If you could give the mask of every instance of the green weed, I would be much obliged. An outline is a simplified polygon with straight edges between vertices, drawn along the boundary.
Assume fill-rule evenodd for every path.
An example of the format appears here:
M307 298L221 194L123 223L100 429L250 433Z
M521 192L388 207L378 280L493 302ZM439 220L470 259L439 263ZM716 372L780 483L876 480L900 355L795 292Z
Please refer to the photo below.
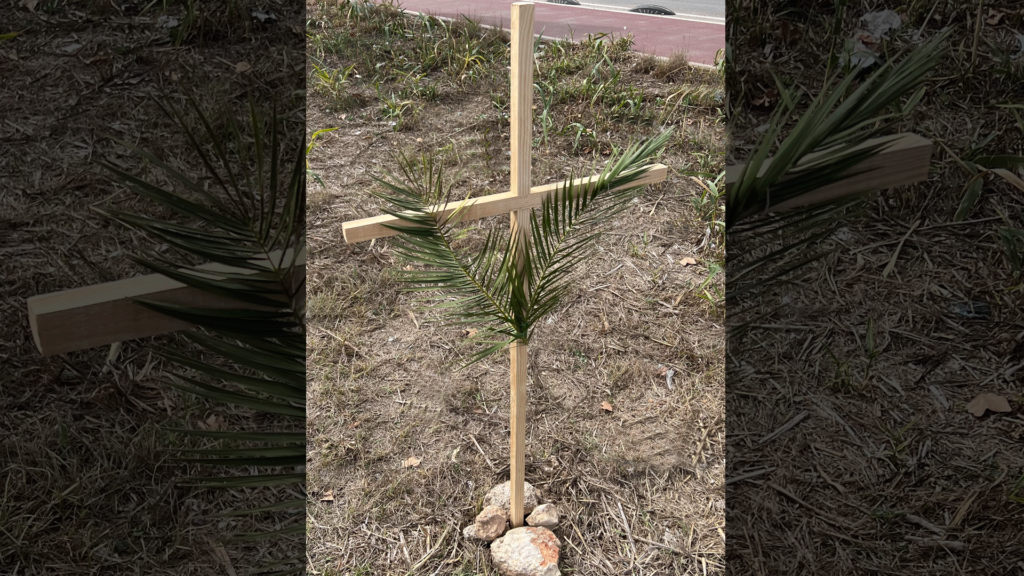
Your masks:
M313 69L311 87L313 93L330 99L339 109L344 110L355 104L357 100L353 95L349 93L346 87L349 78L354 72L355 68L354 64L332 70L321 62L317 63L311 60L310 64Z
M389 123L395 132L411 128L417 118L418 109L412 100L404 100L398 97L393 92L386 97L380 88L379 83L375 87L378 97L381 102L381 118Z
M318 173L311 171L308 159L309 156L315 147L317 138L326 133L328 133L338 129L338 127L333 127L331 128L321 129L316 131L312 134L306 147L306 168L307 176L312 178L319 183L321 187L326 187L321 177Z
M693 206L700 219L711 222L716 232L723 232L725 227L724 218L718 219L718 213L725 210L722 199L725 189L720 187L726 173L722 171L713 181L703 181L698 178L691 176L702 188L701 195L693 198Z

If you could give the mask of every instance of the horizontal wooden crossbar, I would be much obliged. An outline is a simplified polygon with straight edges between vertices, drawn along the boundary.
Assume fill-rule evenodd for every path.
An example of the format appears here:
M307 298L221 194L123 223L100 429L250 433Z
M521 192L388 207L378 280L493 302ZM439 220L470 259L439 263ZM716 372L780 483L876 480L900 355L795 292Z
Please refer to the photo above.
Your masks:
M31 330L37 347L44 356L92 348L132 339L147 337L192 328L192 324L171 318L135 304L130 298L137 298L201 308L227 308L239 306L237 301L213 295L158 274L153 274L31 297L27 301ZM206 264L196 268L210 272L211 277L217 277L217 273L252 274L256 271L215 264ZM305 278L305 249L299 254L293 273L295 284ZM278 252L270 255L275 262L281 256ZM253 261L267 263L265 259Z
M820 188L772 207L770 211L778 211L830 201L839 198L865 192L890 188L922 181L927 178L933 147L932 141L912 133L905 133L869 140L860 146L865 147L890 141L891 145L874 156L848 170L847 173L866 172L855 177ZM734 165L726 168L726 186L735 184L744 165ZM763 164L761 172L767 169L772 160L768 159ZM818 155L810 154L806 160L812 160Z
M518 196L513 192L509 192L432 206L429 210L449 215L461 206L466 205L461 221L467 221L540 206L546 196L564 186L564 181L530 188L529 196ZM402 220L390 215L381 215L343 223L342 228L345 241L350 244L399 234L383 225L387 224L400 224ZM646 173L628 187L634 187L662 182L667 179L668 167L661 164L652 164ZM590 184L598 178L597 175L573 180L573 186L582 186Z

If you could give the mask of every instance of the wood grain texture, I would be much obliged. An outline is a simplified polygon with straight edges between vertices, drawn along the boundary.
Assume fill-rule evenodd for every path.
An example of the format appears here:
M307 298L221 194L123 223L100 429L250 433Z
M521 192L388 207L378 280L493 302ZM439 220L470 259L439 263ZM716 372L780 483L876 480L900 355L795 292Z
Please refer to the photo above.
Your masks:
M532 129L533 79L534 57L533 35L534 7L532 3L513 3L511 23L511 96L510 100L511 158L511 192L518 197L529 197L531 187L532 147ZM528 208L518 208L511 212L511 228L515 231L521 222L525 229L530 214Z
M531 194L533 77L534 57L533 34L534 8L532 3L513 3L511 25L511 91L510 112L511 134L511 193L518 199L529 198ZM510 347L511 392L510 405L510 522L513 529L524 524L525 441L525 420L527 373L527 344L515 341ZM513 234L518 236L514 256L517 268L522 272L530 208L520 207L510 212L510 226Z
M524 521L525 443L525 422L527 387L528 347L526 343L516 342L510 345L511 392L510 405L510 523L513 528L522 526Z
M36 346L44 356L82 350L128 340L168 333L193 327L191 324L170 318L132 303L132 298L140 298L167 303L210 308L238 307L237 301L209 294L159 274L152 274L122 280L31 297L27 301L30 325ZM216 277L218 272L251 274L255 271L214 264L209 264L198 267ZM305 276L305 249L300 254L293 272L293 281L297 287ZM280 252L270 255L274 260L280 256Z
M932 141L912 133L905 133L873 139L863 143L863 147L886 142L892 143L887 149L848 170L847 173L868 172L818 189L772 207L770 211L779 211L811 205L861 193L915 183L927 178L933 147ZM734 165L726 168L726 185L732 185L738 178L743 165ZM762 172L766 169L772 159L767 159L762 168ZM812 160L816 155L809 155L807 160Z
M528 195L520 196L513 192L509 192L431 206L428 211L440 213L447 217L464 205L467 205L461 216L461 221L469 221L525 209L539 207L546 196L564 187L564 181L531 188ZM397 235L396 231L386 228L385 224L397 225L402 223L400 219L389 215L381 215L342 223L342 228L346 243L350 244ZM653 164L643 168L648 171L630 187L640 186L663 182L667 179L668 167L662 164ZM573 186L585 186L594 182L598 176L573 179Z

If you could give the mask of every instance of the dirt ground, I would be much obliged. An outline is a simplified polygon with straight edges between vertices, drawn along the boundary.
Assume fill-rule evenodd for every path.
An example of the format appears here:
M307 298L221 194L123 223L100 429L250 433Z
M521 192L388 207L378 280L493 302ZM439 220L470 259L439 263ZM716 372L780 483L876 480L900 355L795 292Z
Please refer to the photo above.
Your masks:
M396 256L386 239L347 246L342 236L342 222L380 213L372 178L396 169L392 152L430 153L444 162L459 194L492 194L509 189L507 116L507 37L477 43L479 29L440 29L424 40L419 25L354 3L306 5L312 21L309 49L322 71L350 70L347 82L319 81L311 64L308 132L338 127L318 138L309 166L324 182L309 181L308 221L310 225L308 379L308 567L311 574L494 574L487 545L463 540L461 531L479 511L485 491L508 478L508 359L504 353L459 372L456 365L469 354L463 331L434 326L395 281ZM661 161L673 168L666 183L653 186L602 237L573 294L538 330L532 344L528 399L526 477L559 510L562 574L721 574L724 551L724 316L719 298L701 299L698 287L721 290L721 237L694 209L701 188L681 171L720 168L725 139L719 105L712 103L681 106L664 117L678 132ZM543 96L536 93L533 185L565 178L568 167L587 170L608 149L657 132L666 97L687 86L720 91L716 74L664 74L654 61L626 51L612 51L608 59L622 75L618 85L603 77L608 91L644 91L643 105L627 120L602 107L561 99L546 109L553 123L543 144ZM537 80L552 79L553 86L578 88L601 57L598 42L544 47ZM464 73L445 66L410 73L417 39L438 55L447 38L482 57ZM410 115L387 116L389 95L400 95ZM595 142L576 145L572 121L594 131ZM479 221L479 228L509 225L506 216ZM675 370L670 388L665 369ZM545 77L555 67L565 72Z
M160 177L110 137L121 138L159 155L191 174L201 172L183 137L152 101L154 96L181 108L190 93L207 109L246 106L248 90L258 102L276 98L282 111L295 111L295 124L302 125L302 8L287 2L261 2L258 8L274 11L277 21L262 24L249 14L258 4L247 0L195 7L192 16L180 2L43 1L5 2L0 11L0 33L20 31L18 36L0 43L0 352L0 464L3 489L0 499L0 574L157 574L192 575L243 572L286 554L294 544L226 546L219 541L229 531L267 528L262 519L211 519L206 515L274 499L258 491L214 492L177 486L176 478L211 474L211 470L169 462L165 449L181 442L159 427L236 427L253 425L249 416L232 408L198 401L161 384L164 365L150 353L151 345L171 343L174 336L126 343L117 350L105 348L41 358L32 340L24 301L30 296L133 276L143 271L126 258L137 249L135 235L90 209L98 206L157 213L116 186L95 161L104 159L152 178ZM169 34L187 28L177 44ZM179 22L177 28L165 28L169 17Z
M1024 572L1024 502L1024 454L1022 450L1024 386L1024 316L1020 283L997 235L997 227L1024 228L1024 193L998 179L986 183L978 204L963 222L953 221L969 176L958 161L983 155L1022 154L1024 127L1005 104L1018 104L1023 81L1021 59L1014 57L1013 33L1024 27L1024 13L1017 3L937 3L891 6L902 18L902 27L882 48L887 55L912 44L915 32L926 38L952 26L951 50L930 79L923 99L902 130L916 132L936 142L928 181L867 197L862 216L851 217L834 241L841 249L785 290L764 291L730 308L730 328L762 314L743 338L730 338L727 368L727 566L736 574L1015 574ZM730 1L729 36L737 71L727 84L735 114L734 157L741 160L772 108L773 75L816 93L821 85L834 17L831 8L815 13L797 12L786 2L762 2L755 11ZM981 392L1007 398L1012 412L975 417L965 405ZM839 19L842 39L851 37L861 15L886 8L875 3L851 2Z

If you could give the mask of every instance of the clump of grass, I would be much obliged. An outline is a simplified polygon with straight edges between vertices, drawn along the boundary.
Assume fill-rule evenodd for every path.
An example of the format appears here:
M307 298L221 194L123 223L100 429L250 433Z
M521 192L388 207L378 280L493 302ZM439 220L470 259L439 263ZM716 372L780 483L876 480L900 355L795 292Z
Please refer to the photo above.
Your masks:
M403 97L408 98L416 97L425 102L432 102L437 100L439 96L438 82L433 82L426 78L426 73L415 74L408 72L405 76L407 83L402 92Z
M606 33L600 33L598 34L589 34L578 44L584 53L617 63L623 62L628 56L634 43L633 36L629 35L615 39L613 35Z
M255 3L244 0L233 0L226 2L211 2L203 3L198 0L164 0L160 2L150 2L141 12L146 13L152 7L154 11L175 19L176 24L167 29L168 36L176 46L191 45L243 38L251 35L258 24L254 25L250 15L251 9L256 7ZM93 1L89 7L90 11L97 16L109 14L116 10L111 2ZM47 13L50 6L55 10L64 4L55 0L39 6Z
M378 96L381 102L381 118L389 123L395 132L411 129L415 126L418 116L419 108L415 106L414 102L410 100L403 100L394 94L384 96L378 89Z
M714 224L718 231L724 230L724 220L717 218L719 211L724 212L724 199L723 197L724 189L721 185L726 173L722 172L713 180L703 181L695 178L702 189L700 196L694 196L692 200L694 208L699 218Z
M480 24L467 19L446 22L430 16L408 17L392 1L377 5L366 0L343 0L336 6L321 5L320 17L311 20L311 27L324 30L311 36L313 48L338 56L344 63L357 65L357 69L364 70L370 82L390 82L412 74L423 76L439 70L463 84L472 84L495 74L494 62L503 58L508 51L507 34L500 30L485 29Z
M658 57L652 54L644 54L633 64L633 70L638 73L645 74L650 74L657 70L661 61Z
M355 65L344 66L333 69L322 62L317 62L310 60L313 70L310 78L309 87L314 94L327 98L337 110L342 111L352 108L360 104L361 98L348 90L349 78L355 70Z
M691 68L686 52L676 52L667 59L658 64L653 73L656 78L669 82L675 82L683 80L688 77Z

